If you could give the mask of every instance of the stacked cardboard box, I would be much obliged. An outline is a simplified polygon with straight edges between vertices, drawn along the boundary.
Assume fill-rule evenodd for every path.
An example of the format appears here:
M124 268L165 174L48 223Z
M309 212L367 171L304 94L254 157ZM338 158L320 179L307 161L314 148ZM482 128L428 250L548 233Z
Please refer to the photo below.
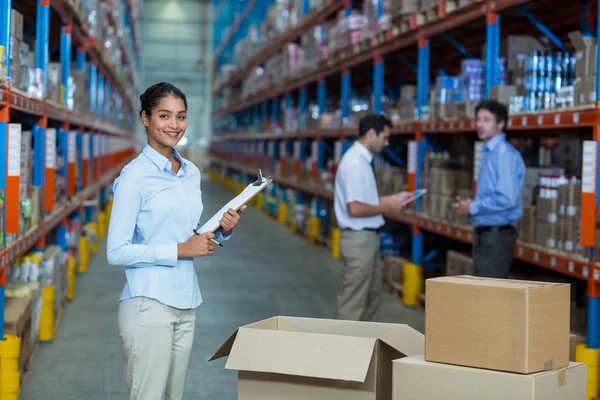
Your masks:
M557 246L559 250L575 253L583 256L583 249L580 243L581 200L581 182L573 177L570 181L563 181L558 190L559 197L558 199L559 211L558 215L559 221L559 234Z
M387 166L382 168L376 168L375 173L379 196L385 196L401 192L406 189L406 169L398 167Z
M446 276L470 275L474 275L474 263L473 259L470 255L460 252L452 250L448 250L446 257Z
M558 212L559 212L558 201L558 188L552 187L542 187L537 199L536 214L536 244L553 249L557 248L557 243L559 235Z
M457 196L464 198L472 198L472 175L469 171L452 166L447 160L433 159L427 159L424 171L426 183L424 187L428 189L428 193L424 202L424 207L423 212L433 217L460 223L468 223L468 219L457 219L452 209L452 203Z
M574 46L576 51L576 55L575 76L576 78L574 87L575 105L589 104L596 102L596 76L597 44L596 38L591 36L584 36L578 31L569 34L569 38Z
M406 325L306 318L275 317L238 328L213 356L210 361L228 356L226 369L238 371L238 399L280 400L283 392L290 399L356 399L383 400L392 398L392 360L424 353L424 339L422 334Z
M586 398L587 365L569 362L571 337L569 332L570 318L570 284L519 281L458 276L430 279L426 281L426 355L393 360L393 400L415 400L439 398L454 400L505 399L525 399L538 400L547 399L582 400Z

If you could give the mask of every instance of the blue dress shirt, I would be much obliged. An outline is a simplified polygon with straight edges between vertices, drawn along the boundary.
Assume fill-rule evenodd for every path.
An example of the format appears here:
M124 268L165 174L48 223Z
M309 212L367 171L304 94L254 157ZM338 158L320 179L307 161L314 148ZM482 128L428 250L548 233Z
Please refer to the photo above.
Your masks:
M107 256L109 264L125 266L126 282L120 300L124 300L140 296L149 297L169 306L180 309L196 308L202 301L193 259L178 259L177 244L185 242L192 236L203 210L200 171L194 164L183 158L173 149L173 155L182 163L178 173L173 173L171 161L146 144L141 154L124 167L114 184L114 199L107 239ZM225 238L218 232L216 239L228 239L230 235Z
M490 226L515 225L523 215L521 193L525 175L525 165L521 155L506 139L505 133L492 138L483 145L481 162L475 198L470 205L470 212L473 226Z

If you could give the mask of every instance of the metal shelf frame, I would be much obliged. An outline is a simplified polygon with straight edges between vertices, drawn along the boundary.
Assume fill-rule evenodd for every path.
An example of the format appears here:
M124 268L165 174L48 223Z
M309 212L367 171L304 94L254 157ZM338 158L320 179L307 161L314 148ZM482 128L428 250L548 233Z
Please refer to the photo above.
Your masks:
M118 174L124 164L132 158L134 150L134 141L131 124L126 128L120 128L121 121L102 118L102 107L108 104L103 102L104 94L119 93L119 103L128 109L127 121L132 119L133 106L124 89L118 82L116 73L106 61L106 56L101 48L88 33L69 0L37 0L36 25L36 68L43 70L43 80L47 82L49 55L50 24L61 24L60 38L61 86L64 97L60 99L61 104L55 104L45 99L36 99L12 88L8 84L0 85L0 133L0 182L0 190L5 195L1 229L4 243L4 234L21 234L13 243L0 247L0 320L4 320L4 298L7 267L19 257L32 249L44 250L46 235L56 229L59 236L66 234L67 218L82 207L84 201L103 193L105 189ZM11 117L18 117L18 122L24 118L30 125L34 141L33 186L41 189L44 194L42 219L37 225L24 234L18 231L19 199L19 173L9 172L10 129ZM74 113L66 107L70 73L72 60L76 62L76 69L84 71L86 63L90 63L90 111L84 114ZM54 182L56 171L56 148L57 142L65 158L66 193L67 199L65 203L55 204ZM10 54L11 9L14 5L11 0L0 0L0 45ZM57 20L50 19L51 8L61 17ZM10 56L2 66L10 74ZM4 336L3 325L0 325L0 341ZM56 237L60 243L65 242L65 237ZM77 170L81 171L77 180L75 175ZM102 72L96 76L97 68Z
M279 102L284 97L287 108L292 106L294 92L298 95L299 115L307 113L307 86L316 84L319 115L323 113L327 91L326 80L340 78L342 120L348 117L352 75L352 68L369 62L373 63L372 92L375 112L381 111L381 98L384 91L384 59L400 49L416 50L417 62L414 66L408 58L401 60L417 77L417 101L416 120L403 122L394 127L393 134L410 136L409 151L412 155L413 164L408 166L408 178L409 190L413 191L420 187L420 170L425 151L424 134L475 134L474 120L426 121L421 108L429 104L430 69L432 64L431 37L442 36L465 57L473 46L464 46L448 32L464 25L477 23L485 37L485 93L488 98L491 87L498 83L499 74L497 61L500 53L501 13L518 13L560 48L565 48L559 39L523 6L537 3L526 0L476 0L463 7L447 7L457 2L438 0L436 19L426 23L420 11L373 37L369 43L357 45L330 57L312 70L213 111L212 115L215 128L226 117L242 118L254 125L269 118L269 101L272 108L270 120L276 126L279 119ZM596 207L600 202L600 191L596 182L600 175L598 157L600 138L600 101L588 106L542 112L513 114L509 116L508 129L525 134L563 129L590 129L593 140L588 146L595 166L583 177L593 183L592 189L582 192L581 245L594 248ZM517 259L588 281L588 320L587 347L596 349L600 347L600 268L590 255L589 259L519 241L514 255ZM311 129L301 126L295 132L281 132L213 134L212 142L217 146L234 142L242 142L253 148L253 154L263 154L270 164L279 156L277 143L297 139L307 139L301 145L313 144L313 152L317 151L317 167L324 165L319 148L326 138L345 139L357 136L356 127L347 126L328 129ZM423 255L423 230L466 243L471 243L473 236L472 228L432 219L420 213L420 204L418 200L410 212L385 216L389 219L412 226L412 262L421 266ZM279 46L294 41L316 23L321 23L340 9L326 2L318 18L307 16L304 23L271 41ZM215 88L213 94L217 95L226 89L235 87L257 67L262 65L279 47L273 46L256 55L226 82ZM274 177L280 185L296 189L303 194L330 201L333 197L332 193L316 185L301 183L294 178ZM213 149L211 162L254 177L255 171L239 162L239 155L232 156ZM589 31L587 13L591 8L582 0L581 31ZM596 34L600 38L600 7L595 6ZM351 13L352 1L343 1L347 16ZM597 74L600 77L600 52L598 53ZM596 93L600 93L600 78L596 83ZM265 148L259 149L255 143L263 143ZM556 27L561 25L561 20L555 20ZM514 14L507 14L506 21ZM505 30L510 31L508 22Z

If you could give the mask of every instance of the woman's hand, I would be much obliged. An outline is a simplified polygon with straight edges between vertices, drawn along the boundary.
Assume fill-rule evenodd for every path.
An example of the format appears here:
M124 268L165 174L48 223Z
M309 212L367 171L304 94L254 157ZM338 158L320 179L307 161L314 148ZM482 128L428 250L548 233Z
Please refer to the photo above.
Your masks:
M225 212L220 222L220 225L222 229L221 232L224 236L228 236L235 227L239 222L240 218L240 214L248 207L244 205L240 208L240 212L236 212L235 210L230 208L227 212Z
M198 234L200 235L194 234L186 242L178 244L178 259L187 258L193 258L205 256L211 256L214 254L215 244L211 241L215 236L213 232Z

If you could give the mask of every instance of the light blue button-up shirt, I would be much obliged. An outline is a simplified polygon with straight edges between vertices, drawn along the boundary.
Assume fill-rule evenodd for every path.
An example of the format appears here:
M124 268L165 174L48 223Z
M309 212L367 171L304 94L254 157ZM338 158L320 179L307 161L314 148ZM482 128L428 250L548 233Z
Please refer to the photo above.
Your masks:
M521 192L525 175L525 165L521 155L506 139L505 133L492 138L483 145L481 162L475 198L470 205L470 210L473 226L491 226L514 225L519 221L523 214L521 196Z
M200 171L194 164L183 158L173 149L173 154L182 164L178 173L173 173L171 162L147 144L141 154L124 167L114 184L114 199L107 239L107 256L109 264L125 266L126 282L120 300L124 300L140 296L149 297L169 306L180 309L196 308L202 301L193 259L178 259L177 245L187 241L193 234L203 210ZM225 239L218 232L216 239Z

